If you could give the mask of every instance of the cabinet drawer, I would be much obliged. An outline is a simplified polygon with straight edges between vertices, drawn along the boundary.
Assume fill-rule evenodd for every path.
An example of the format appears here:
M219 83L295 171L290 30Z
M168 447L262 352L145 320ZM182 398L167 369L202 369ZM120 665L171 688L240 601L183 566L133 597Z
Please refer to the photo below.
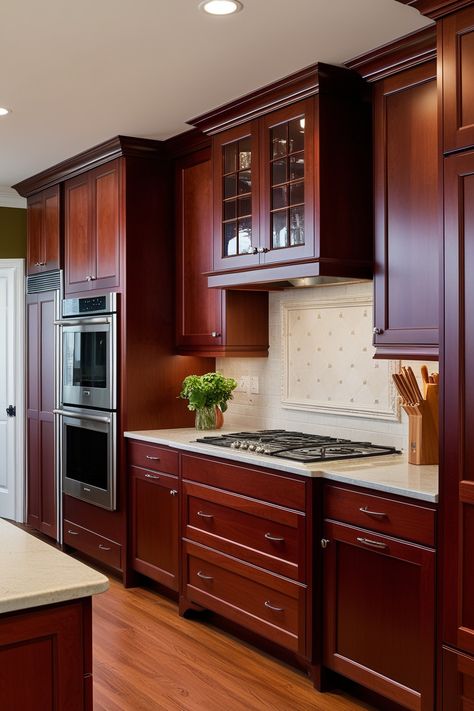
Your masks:
M305 541L305 518L304 514L245 497L191 482L185 482L183 489L185 497L185 536L192 540L293 579L304 581Z
M182 455L182 474L183 478L206 484L237 493L261 499L282 506L303 511L305 510L306 489L304 481L264 471L260 469L230 464L223 461L217 461L208 458Z
M186 575L186 594L189 599L234 621L294 651L304 652L304 617L305 587L249 566L234 559L187 542Z
M74 523L65 519L64 522L64 543L115 569L121 570L121 554L122 546L116 543Z
M179 460L177 452L164 447L158 447L154 445L136 441L129 441L128 448L128 460L131 465L148 469L155 471L159 471L177 475L179 468L178 464Z
M161 471L157 472L150 472L138 467L133 466L129 468L129 476L138 479L140 479L148 483L163 487L174 492L173 495L177 497L179 486L179 480L177 476L166 474Z
M324 518L340 521L430 546L435 547L435 510L430 508L354 491L326 484L324 502Z

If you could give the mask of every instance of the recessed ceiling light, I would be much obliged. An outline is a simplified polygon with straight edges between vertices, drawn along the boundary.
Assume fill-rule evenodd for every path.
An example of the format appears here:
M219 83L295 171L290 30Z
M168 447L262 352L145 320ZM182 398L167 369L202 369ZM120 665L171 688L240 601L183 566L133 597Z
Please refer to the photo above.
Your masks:
M2 116L6 115L10 113L10 110L6 108L2 107L0 107L0 116Z
M213 15L229 15L241 11L243 8L243 4L237 0L205 0L198 6L206 12Z

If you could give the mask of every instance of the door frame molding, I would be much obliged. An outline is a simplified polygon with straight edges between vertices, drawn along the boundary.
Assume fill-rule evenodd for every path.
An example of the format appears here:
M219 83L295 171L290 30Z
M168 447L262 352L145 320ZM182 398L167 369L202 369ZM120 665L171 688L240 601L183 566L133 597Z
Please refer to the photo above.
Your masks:
M21 523L25 522L26 496L26 465L25 446L26 382L25 293L25 259L0 259L0 268L15 269L14 284L14 328L15 350L18 365L15 369L16 414L15 421L15 463L16 467L14 492L15 500L15 521Z

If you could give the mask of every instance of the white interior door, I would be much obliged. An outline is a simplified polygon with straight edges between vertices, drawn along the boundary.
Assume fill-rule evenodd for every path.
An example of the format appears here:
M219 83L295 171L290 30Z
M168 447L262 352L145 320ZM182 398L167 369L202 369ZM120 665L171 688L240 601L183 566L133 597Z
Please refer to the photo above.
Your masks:
M24 522L24 482L25 478L24 453L24 321L24 260L0 260L0 517ZM6 414L11 405L15 410L15 414Z

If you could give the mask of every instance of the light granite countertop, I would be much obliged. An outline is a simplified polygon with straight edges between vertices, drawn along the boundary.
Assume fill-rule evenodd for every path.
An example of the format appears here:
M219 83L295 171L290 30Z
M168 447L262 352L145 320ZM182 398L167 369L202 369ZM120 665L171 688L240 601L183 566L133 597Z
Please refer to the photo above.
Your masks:
M128 438L173 447L177 449L263 467L309 477L320 477L342 483L354 485L434 503L438 502L438 465L419 466L408 464L406 454L397 454L328 462L323 465L321 463L303 464L291 460L243 451L220 448L195 441L197 437L218 435L236 430L228 429L198 433L193 427L177 429L137 431L123 433Z
M106 577L64 553L5 520L0 518L0 614L90 596L107 590L109 583Z

